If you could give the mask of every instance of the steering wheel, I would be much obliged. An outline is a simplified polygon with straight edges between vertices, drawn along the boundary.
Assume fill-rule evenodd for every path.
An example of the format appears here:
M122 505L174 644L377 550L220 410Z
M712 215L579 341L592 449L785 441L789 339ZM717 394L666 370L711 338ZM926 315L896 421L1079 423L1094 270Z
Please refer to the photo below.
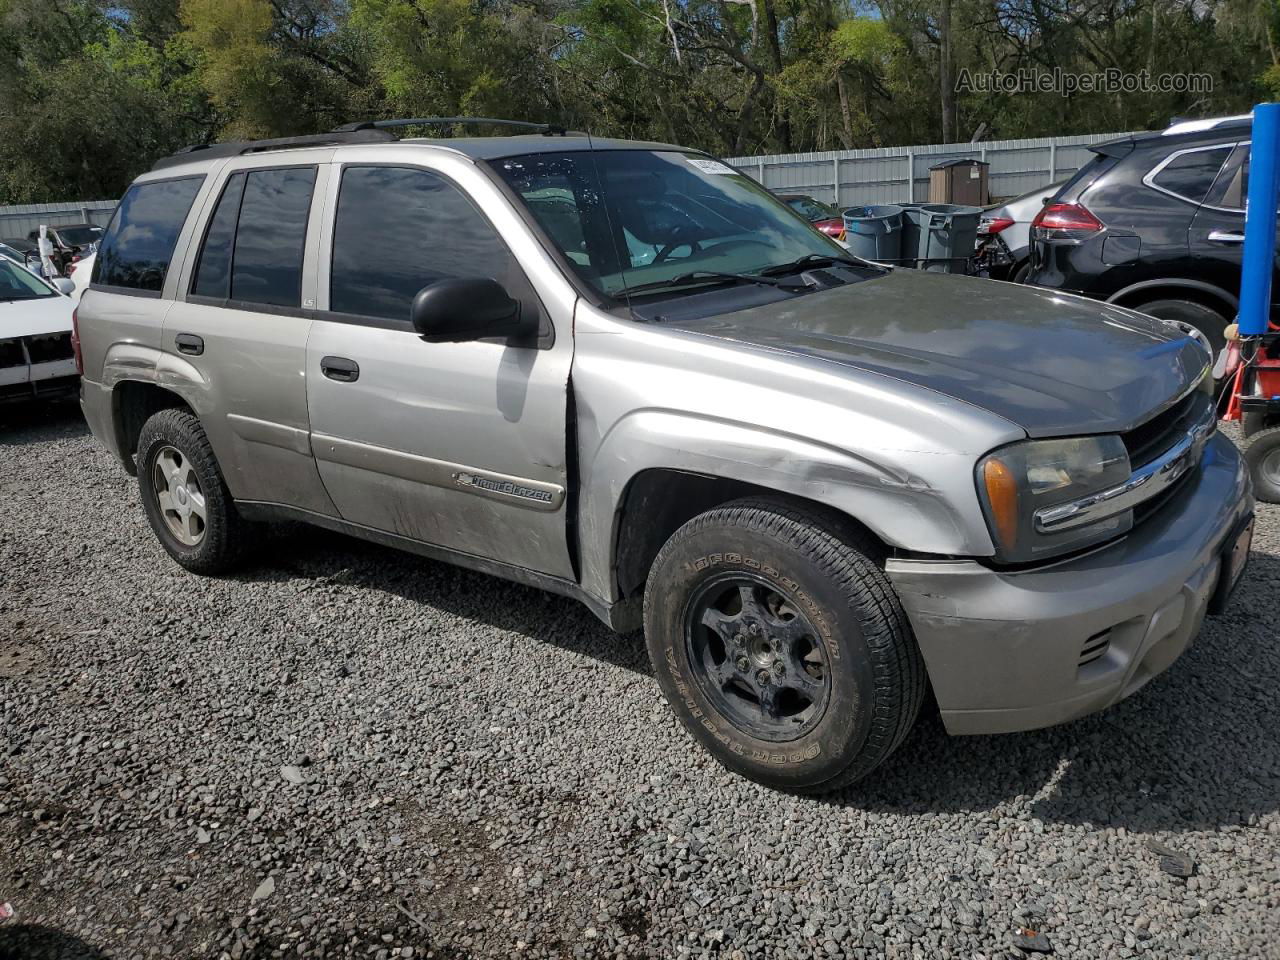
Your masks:
M685 231L685 226L678 225L671 230L671 240L664 244L655 255L654 263L664 262L674 251L684 246L689 246L691 250L691 256L699 252L701 248L697 240L680 240L679 238Z
M705 248L708 252L720 253L747 247L761 247L771 251L775 248L767 242L749 239L736 239L734 240L728 240L721 243L713 244Z

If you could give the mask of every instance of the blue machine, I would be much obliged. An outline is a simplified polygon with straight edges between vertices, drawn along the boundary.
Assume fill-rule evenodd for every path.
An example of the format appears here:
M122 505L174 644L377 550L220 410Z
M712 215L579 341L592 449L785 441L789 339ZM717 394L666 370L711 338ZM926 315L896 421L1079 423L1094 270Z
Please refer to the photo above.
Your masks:
M1239 324L1239 363L1231 374L1231 400L1226 412L1226 420L1240 420L1240 431L1249 445L1243 450L1256 497L1266 503L1280 503L1280 335L1271 331L1271 280L1275 270L1276 236L1276 205L1280 198L1280 104L1258 104L1253 110L1253 133L1249 155L1249 194L1244 214L1244 257L1240 270L1240 311L1235 322Z
M1255 106L1253 113L1245 234L1238 321L1240 334L1244 336L1257 336L1267 332L1268 326L1276 241L1277 203L1280 199L1280 103L1266 103Z
M1280 103L1257 104L1253 114L1245 234L1238 319L1240 363L1232 375L1232 396L1226 418L1241 420L1242 434L1248 442L1244 455L1258 500L1280 504L1280 334L1270 332L1271 295L1276 247L1277 204L1280 199Z

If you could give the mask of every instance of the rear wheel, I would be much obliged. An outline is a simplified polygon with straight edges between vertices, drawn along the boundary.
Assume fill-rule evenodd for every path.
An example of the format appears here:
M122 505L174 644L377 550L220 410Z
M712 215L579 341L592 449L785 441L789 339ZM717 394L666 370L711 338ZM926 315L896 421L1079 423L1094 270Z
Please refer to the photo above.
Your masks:
M738 501L700 515L678 530L661 550L650 572L645 595L645 629L650 656L663 692L690 733L727 768L773 787L816 793L836 789L869 774L898 746L917 716L925 687L923 662L900 605L883 570L870 558L875 548L842 515L764 498Z
M1010 278L1012 283L1025 284L1031 271L1031 262L1028 260L1023 262L1015 268Z
M244 524L236 510L202 426L193 413L175 407L159 411L146 421L139 436L137 455L139 490L148 520L165 550L184 568L200 574L217 574L231 569L239 558L244 538Z
M1280 426L1274 426L1262 430L1253 435L1245 451L1245 460L1250 472L1257 498L1267 503L1280 503Z
M1208 339L1215 357L1226 346L1224 332L1228 322L1227 318L1213 309L1195 301L1175 299L1160 299L1137 305L1133 309L1162 319L1179 321L1187 323L1199 330Z

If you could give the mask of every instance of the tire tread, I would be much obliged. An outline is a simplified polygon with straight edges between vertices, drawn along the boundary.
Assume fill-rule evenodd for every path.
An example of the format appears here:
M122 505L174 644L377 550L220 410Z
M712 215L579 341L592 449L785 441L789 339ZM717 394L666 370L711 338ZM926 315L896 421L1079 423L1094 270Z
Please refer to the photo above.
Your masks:
M904 611L882 568L872 560L882 554L882 546L844 515L826 508L802 506L781 498L762 496L734 501L702 513L681 527L660 550L650 572L650 581L680 542L709 528L727 525L746 529L787 544L812 559L849 599L858 612L876 680L871 728L860 752L840 774L820 783L797 789L805 793L823 793L841 788L867 775L896 749L910 732L923 702L927 681L924 663ZM652 591L645 589L646 623Z
M197 417L186 408L174 407L155 412L143 425L138 442L139 475L145 509L161 543L177 563L194 573L213 575L229 571L239 563L243 553L247 525L237 511L206 433ZM167 442L184 452L202 476L217 479L211 489L204 491L209 506L204 538L196 550L175 549L149 501L149 474L144 479L144 473L150 469L147 454L155 442Z

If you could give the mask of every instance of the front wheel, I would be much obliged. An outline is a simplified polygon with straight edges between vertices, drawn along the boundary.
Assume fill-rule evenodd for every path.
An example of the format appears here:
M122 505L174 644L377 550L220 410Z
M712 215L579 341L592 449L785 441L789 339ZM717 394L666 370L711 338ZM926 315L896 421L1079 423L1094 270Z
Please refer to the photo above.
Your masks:
M675 532L656 558L646 585L644 617L649 654L663 692L690 733L727 768L770 786L815 794L835 789L868 775L901 743L918 714L925 687L923 662L901 607L883 570L870 558L875 547L840 514L763 497L735 502L697 516Z

